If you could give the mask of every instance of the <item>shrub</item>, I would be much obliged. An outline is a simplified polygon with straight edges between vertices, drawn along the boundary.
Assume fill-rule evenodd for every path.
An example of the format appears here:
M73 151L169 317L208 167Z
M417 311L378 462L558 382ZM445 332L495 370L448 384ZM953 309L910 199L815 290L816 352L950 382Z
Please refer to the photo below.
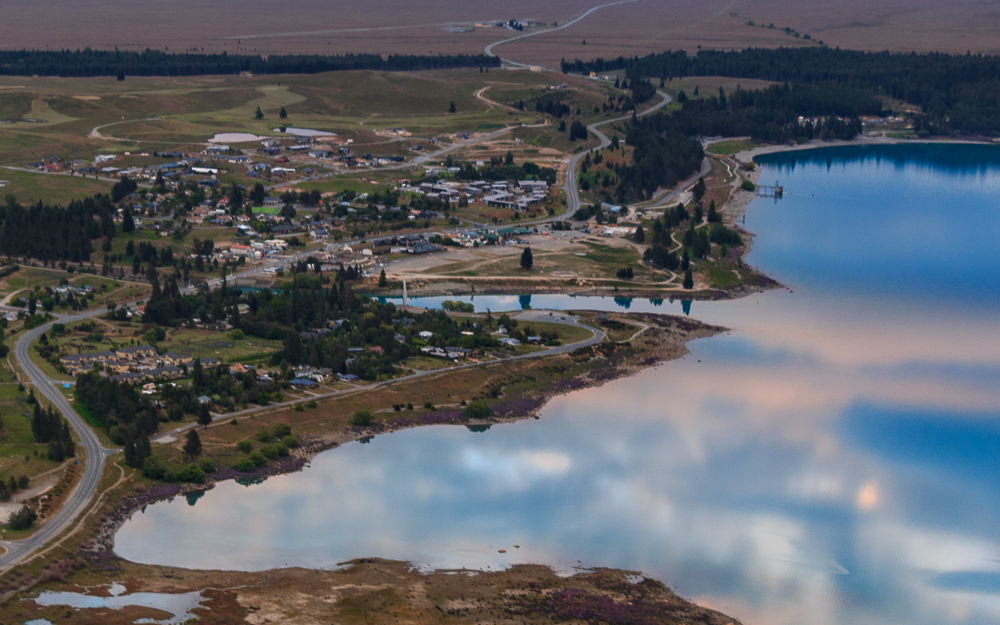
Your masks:
M310 409L315 409L318 407L318 403L316 400L312 400L306 403L306 407Z
M295 448L299 446L299 442L296 436L292 435L287 435L282 440L282 444L287 448Z
M481 419L488 418L492 413L491 407L485 402L481 400L474 400L467 405L463 412L464 416L471 419Z
M262 428L256 432L255 437L258 441L264 443L269 442L272 438L272 434L270 430L266 428Z
M191 463L183 465L178 469L171 471L171 481L176 481L198 483L203 483L205 479L205 472L196 464Z
M254 463L250 458L246 457L240 457L232 464L232 468L236 471L246 473L251 472L257 467Z
M217 469L214 461L208 458L203 458L199 460L198 465L204 473L208 474L213 472Z
M373 420L371 412L367 410L357 410L351 418L351 425L364 427L371 424Z
M33 509L25 505L11 515L8 520L8 525L15 530L21 530L28 529L34 522L37 518L37 515Z
M144 460L142 471L144 476L150 479L163 480L167 473L167 467L165 462L160 456L151 455Z
M253 450L253 443L247 440L237 442L236 447L237 451L241 453L245 453L250 454Z
M304 410L304 408L302 404L296 404L294 407L294 411L297 412L303 412Z
M285 457L289 456L290 452L288 447L282 443L277 443L275 446L277 450L278 456Z
M278 456L278 452L277 447L273 444L265 444L260 448L259 453L265 457L270 460L276 459Z
M257 467L264 467L267 463L267 459L260 451L256 451L250 454L249 458L253 464Z
M437 410L435 406L432 402L428 401L424 403L424 408L432 411Z
M756 190L756 185L752 181L748 180L743 180L740 187L744 190L752 192Z
M291 434L291 426L286 423L277 423L272 428L272 433L274 438L282 438Z

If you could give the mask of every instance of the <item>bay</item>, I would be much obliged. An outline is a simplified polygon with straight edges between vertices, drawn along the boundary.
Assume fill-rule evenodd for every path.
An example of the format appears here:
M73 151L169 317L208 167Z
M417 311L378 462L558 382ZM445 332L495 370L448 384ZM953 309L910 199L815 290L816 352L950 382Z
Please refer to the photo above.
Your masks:
M994 623L1000 616L1000 462L996 453L1000 438L1000 274L997 252L1000 155L993 147L953 145L906 145L812 150L761 157L763 183L779 179L786 190L783 200L755 200L748 209L746 228L757 235L749 261L790 287L731 302L650 301L531 296L531 307L647 310L683 314L733 328L728 334L692 343L690 356L622 380L557 398L544 407L540 418L475 432L455 426L412 429L322 453L306 471L247 486L225 482L200 497L152 505L126 523L116 537L116 552L133 561L191 567L254 570L283 566L331 567L352 557L383 556L430 567L495 568L517 562L545 562L568 572L578 565L634 568L668 583L684 595L755 624ZM522 297L474 297L476 309L511 310L528 303Z

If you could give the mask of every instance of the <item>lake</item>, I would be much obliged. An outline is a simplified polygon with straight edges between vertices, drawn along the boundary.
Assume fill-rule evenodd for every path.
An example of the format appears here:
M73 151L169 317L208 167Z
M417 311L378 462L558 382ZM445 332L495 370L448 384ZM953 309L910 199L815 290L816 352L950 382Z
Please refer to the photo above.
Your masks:
M539 418L477 432L456 426L410 429L323 453L305 471L248 485L226 482L200 496L156 504L133 516L116 537L116 552L133 561L200 568L255 570L288 565L331 567L348 558L370 556L408 559L421 566L495 568L518 562L545 562L568 572L581 565L640 569L693 599L756 625L996 623L1000 615L1000 284L995 241L1000 230L1000 151L981 146L929 145L835 148L762 156L762 183L780 180L786 197L750 203L745 226L757 235L749 261L790 287L731 302L671 302L531 296L530 306L644 310L683 314L733 328L730 333L692 343L690 356L611 383L554 399ZM520 297L473 297L477 309L512 310L529 303Z

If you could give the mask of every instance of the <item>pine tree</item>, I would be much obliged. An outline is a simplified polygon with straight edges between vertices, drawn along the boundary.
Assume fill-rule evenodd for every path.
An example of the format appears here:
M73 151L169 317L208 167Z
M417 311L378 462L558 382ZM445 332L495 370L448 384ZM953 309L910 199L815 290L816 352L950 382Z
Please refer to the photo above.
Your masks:
M211 414L209 410L208 404L201 404L197 421L199 425L201 425L207 429L207 426L211 424L212 420Z
M62 452L65 458L71 458L75 456L75 445L73 441L68 421L63 420L63 429L61 438Z
M710 203L707 216L708 223L714 223L721 222L721 218L718 214L714 199Z
M684 275L683 284L683 288L688 290L692 289L694 284L693 281L693 277L691 268L689 267L686 271Z
M522 253L520 260L520 265L523 270L530 271L533 266L533 255L531 251L530 247L525 247Z
M123 210L122 232L127 233L133 232L135 228L135 224L131 210L128 206L125 206Z
M451 113L455 113L456 111L456 107L454 102L450 102L449 111L447 112Z
M263 114L259 106L258 106L255 111L254 118L255 119L259 120L263 118Z
M645 240L645 235L644 230L641 224L637 226L633 239L635 243L643 244Z
M279 118L282 119L287 119L288 114L287 113L286 109L282 106L280 109L279 114Z
M700 177L694 186L692 190L695 201L698 202L703 198L706 192L706 186L703 177Z
M378 287L387 287L387 278L383 267L380 273L378 280Z
M185 457L190 462L194 461L202 454L202 444L199 436L196 430L192 429L188 434L184 445L182 451Z

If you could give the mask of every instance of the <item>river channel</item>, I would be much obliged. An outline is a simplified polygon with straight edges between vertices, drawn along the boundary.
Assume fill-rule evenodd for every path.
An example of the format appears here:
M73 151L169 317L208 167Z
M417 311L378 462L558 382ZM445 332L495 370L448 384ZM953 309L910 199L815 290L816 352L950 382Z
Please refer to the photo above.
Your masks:
M132 561L206 569L257 570L284 566L331 567L349 558L371 556L406 559L425 567L497 568L518 562L544 562L570 573L575 567L606 566L642 570L686 596L756 625L997 623L1000 615L1000 150L981 146L909 145L822 149L763 156L761 182L781 181L784 199L756 199L748 208L745 227L757 235L749 261L789 287L735 301L693 303L552 296L475 296L476 309L578 308L675 313L727 326L734 331L691 344L691 355L624 379L557 398L542 409L541 418L474 432L455 426L421 428L381 436L320 454L305 471L249 485L226 482L202 495L151 505L127 522L116 537L116 552Z

